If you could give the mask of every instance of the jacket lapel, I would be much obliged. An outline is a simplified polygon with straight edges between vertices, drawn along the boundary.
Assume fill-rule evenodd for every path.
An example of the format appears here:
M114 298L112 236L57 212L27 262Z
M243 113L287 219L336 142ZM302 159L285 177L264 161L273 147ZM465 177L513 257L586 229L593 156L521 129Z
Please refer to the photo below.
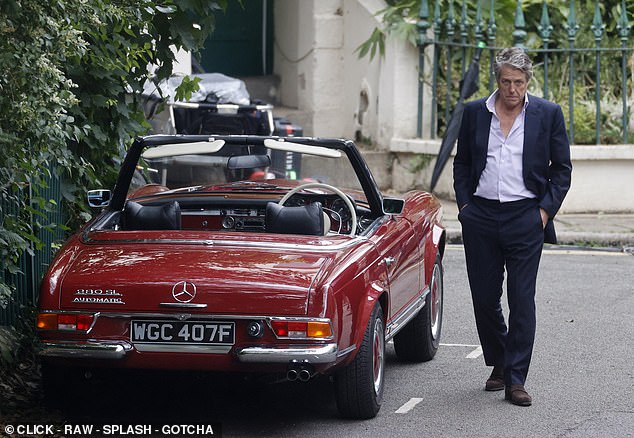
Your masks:
M541 120L539 108L539 104L533 96L529 95L529 104L526 110L524 130L523 157L523 161L524 175L526 175L526 169L530 167L529 160L535 156L534 150L539 132L540 120Z
M492 114L486 107L485 101L483 100L481 107L477 114L477 124L475 144L474 161L476 172L478 179L484 169L486 162L488 147L490 128L492 118Z

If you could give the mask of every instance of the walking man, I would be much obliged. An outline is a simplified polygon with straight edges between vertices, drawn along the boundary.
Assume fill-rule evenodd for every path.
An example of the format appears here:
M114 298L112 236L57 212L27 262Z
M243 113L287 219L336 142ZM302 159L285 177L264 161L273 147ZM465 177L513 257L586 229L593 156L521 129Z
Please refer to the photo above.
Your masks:
M505 390L505 399L516 405L527 406L532 405L532 399L524 387L531 359L536 328L535 301L536 279L543 243L557 243L552 219L559 209L570 186L571 176L570 148L562 111L559 105L526 93L532 74L532 62L523 49L515 47L501 50L495 58L494 71L498 89L488 97L470 102L465 107L453 169L455 189L476 323L486 365L494 367L484 387L489 391ZM508 328L501 307L502 287L505 269L507 274Z

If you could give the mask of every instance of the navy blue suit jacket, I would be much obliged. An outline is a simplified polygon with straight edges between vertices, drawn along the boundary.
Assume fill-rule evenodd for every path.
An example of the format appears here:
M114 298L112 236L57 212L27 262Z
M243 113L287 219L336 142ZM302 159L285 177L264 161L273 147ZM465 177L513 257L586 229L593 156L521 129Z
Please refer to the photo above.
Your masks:
M570 186L572 167L570 157L570 147L562 111L560 105L529 94L529 103L526 109L523 157L523 177L526 188L536 195L540 206L547 212L550 218L545 230L545 243L556 243L556 236L552 220L559 209ZM475 191L486 162L489 134L492 115L486 107L486 99L482 98L466 104L464 110L453 167L454 175L454 187L457 203L460 208L470 201Z

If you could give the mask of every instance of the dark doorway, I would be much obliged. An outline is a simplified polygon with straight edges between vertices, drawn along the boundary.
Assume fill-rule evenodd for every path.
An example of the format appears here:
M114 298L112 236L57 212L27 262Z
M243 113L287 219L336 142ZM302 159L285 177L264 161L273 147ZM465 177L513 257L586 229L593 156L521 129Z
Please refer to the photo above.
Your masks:
M216 17L216 27L214 32L206 42L205 47L200 54L200 63L206 72L217 72L236 77L245 76L259 76L271 74L273 67L273 0L244 0L242 7L236 0L228 2L226 14L219 13Z

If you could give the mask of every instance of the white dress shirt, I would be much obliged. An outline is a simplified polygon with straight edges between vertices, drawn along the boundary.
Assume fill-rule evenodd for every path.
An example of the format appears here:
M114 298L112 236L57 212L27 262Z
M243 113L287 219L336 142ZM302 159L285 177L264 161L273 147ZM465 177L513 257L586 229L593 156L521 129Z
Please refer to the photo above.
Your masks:
M524 105L521 112L516 118L506 138L505 139L500 126L500 121L495 109L495 104L498 94L498 89L486 100L486 107L492 114L488 144L486 165L482 173L474 195L487 199L507 202L536 197L537 196L526 188L523 177L523 154L526 108L528 104L528 94L525 95Z

